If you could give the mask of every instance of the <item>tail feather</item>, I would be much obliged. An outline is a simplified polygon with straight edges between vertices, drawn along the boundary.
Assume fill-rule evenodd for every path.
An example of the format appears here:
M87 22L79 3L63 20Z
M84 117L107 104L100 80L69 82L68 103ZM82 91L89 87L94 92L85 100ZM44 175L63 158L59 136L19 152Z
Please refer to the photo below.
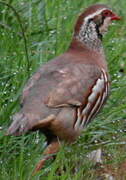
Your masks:
M23 134L28 131L28 126L27 122L28 124L27 117L22 113L16 113L13 117L13 121L11 125L10 126L7 131L7 135L13 135L17 136Z

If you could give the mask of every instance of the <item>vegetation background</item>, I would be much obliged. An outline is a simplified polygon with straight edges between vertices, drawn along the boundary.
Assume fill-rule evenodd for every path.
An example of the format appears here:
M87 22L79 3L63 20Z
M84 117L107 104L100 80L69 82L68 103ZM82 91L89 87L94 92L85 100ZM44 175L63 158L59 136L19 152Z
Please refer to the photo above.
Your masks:
M120 171L126 161L126 67L126 22L125 20L126 4L125 0L118 1L118 0L62 0L6 0L5 2L13 6L18 13L21 19L27 41L28 58L24 46L24 40L19 22L12 9L0 3L0 180L73 180L95 180L98 175L93 163L88 160L87 155L91 151L100 147L102 149L104 162L103 167L111 172L117 176L117 180L126 180L126 171ZM42 157L42 153L45 146L45 137L37 132L18 137L8 137L4 135L11 121L11 117L19 108L19 99L23 86L27 79L39 66L65 51L68 47L71 40L74 25L78 14L83 11L83 9L94 3L104 3L115 9L118 14L123 17L121 22L116 22L109 28L109 32L104 38L103 42L108 62L110 74L111 74L111 94L107 103L101 112L87 128L75 144L69 146L63 145L60 152L58 154L56 161L52 163L49 162L43 170L35 176L31 176L33 170L35 165Z

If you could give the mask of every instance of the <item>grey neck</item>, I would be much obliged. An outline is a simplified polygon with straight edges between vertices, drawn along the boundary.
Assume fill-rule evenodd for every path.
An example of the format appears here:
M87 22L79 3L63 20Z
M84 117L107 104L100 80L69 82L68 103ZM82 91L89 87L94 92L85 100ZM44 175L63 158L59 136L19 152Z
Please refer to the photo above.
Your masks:
M88 22L87 22L82 25L78 34L75 34L75 38L85 45L91 49L100 51L104 51L103 50L102 42L99 36L96 28L96 24L92 21Z

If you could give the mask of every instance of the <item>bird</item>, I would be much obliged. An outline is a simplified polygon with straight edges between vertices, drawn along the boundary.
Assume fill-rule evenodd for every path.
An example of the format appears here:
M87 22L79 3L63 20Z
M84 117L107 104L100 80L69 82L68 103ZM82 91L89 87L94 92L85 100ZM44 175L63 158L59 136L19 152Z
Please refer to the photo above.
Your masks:
M47 146L43 153L43 158L38 163L35 168L36 173L43 168L47 160L55 158L56 153L60 150L62 141L68 144L76 141L86 127L92 120L100 110L106 101L110 92L110 76L108 72L108 68L103 46L102 41L103 35L107 32L108 28L112 21L122 19L110 8L104 4L95 4L86 8L80 15L77 20L73 29L73 36L68 49L64 53L42 65L30 78L23 89L20 101L20 109L17 113L13 115L13 120L7 131L7 135L13 135L18 136L30 132L39 130L39 132L45 135L47 142Z

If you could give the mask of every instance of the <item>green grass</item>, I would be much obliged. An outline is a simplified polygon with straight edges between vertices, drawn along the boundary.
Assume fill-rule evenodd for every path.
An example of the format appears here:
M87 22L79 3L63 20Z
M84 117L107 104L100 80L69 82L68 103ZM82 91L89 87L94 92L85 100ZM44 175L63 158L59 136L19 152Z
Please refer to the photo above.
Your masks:
M126 159L126 154L125 150L126 146L126 129L126 98L125 94L126 88L126 72L125 68L126 62L126 45L125 41L126 33L126 23L124 18L119 22L114 23L114 25L110 27L107 35L105 36L103 41L110 71L112 84L111 85L111 94L107 103L101 112L82 134L75 144L68 146L64 144L59 153L55 162L47 164L45 168L33 178L31 175L35 165L42 156L45 145L45 138L37 132L19 137L10 137L4 136L7 128L11 122L11 117L19 108L19 98L23 87L27 79L28 75L33 73L42 63L44 63L65 51L69 45L72 35L72 30L77 16L83 9L91 4L96 3L96 0L83 1L81 0L57 0L53 1L49 0L28 0L30 1L22 0L9 0L5 2L9 2L17 11L20 15L25 31L30 62L30 69L28 73L27 68L27 62L22 35L19 23L16 18L12 10L3 5L0 5L0 37L1 41L0 46L0 127L2 128L0 131L0 180L61 180L94 180L96 176L94 169L94 165L87 159L87 154L93 150L101 147L105 154L104 163L116 165ZM104 0L99 2L108 4L112 7L114 7L120 16L125 17L126 6L124 0L120 2L116 0ZM125 72L119 72L122 67Z

